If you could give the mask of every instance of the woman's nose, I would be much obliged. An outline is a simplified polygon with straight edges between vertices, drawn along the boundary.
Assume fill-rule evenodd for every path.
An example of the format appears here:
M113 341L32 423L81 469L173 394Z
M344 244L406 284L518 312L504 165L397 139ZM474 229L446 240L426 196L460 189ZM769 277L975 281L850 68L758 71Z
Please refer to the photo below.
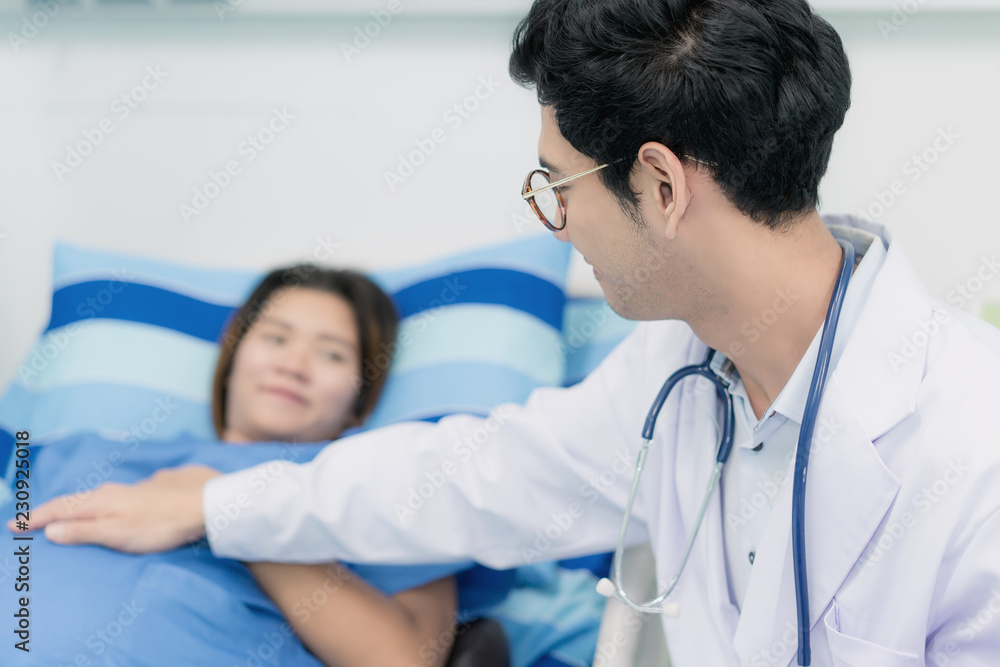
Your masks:
M570 242L569 234L566 225L563 228L557 231L553 231L553 235L559 240L565 242Z
M279 370L304 378L307 376L308 364L308 358L307 351L303 348L293 345L287 345L281 352L276 360Z

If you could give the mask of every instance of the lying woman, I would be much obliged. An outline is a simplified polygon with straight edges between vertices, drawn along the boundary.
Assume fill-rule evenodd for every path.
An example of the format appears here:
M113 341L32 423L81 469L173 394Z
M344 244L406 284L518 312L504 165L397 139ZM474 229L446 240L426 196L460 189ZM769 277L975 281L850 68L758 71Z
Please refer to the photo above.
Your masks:
M375 406L389 369L376 369L362 382L362 369L371 368L376 353L392 347L396 330L396 313L390 298L370 280L354 272L295 268L270 272L234 317L223 339L212 395L213 422L221 441L236 443L279 442L316 442L336 440L348 427L360 426ZM310 565L254 563L248 565L260 586L281 609L307 647L328 666L405 665L421 662L420 649L453 629L456 610L456 587L452 575L388 598L337 564ZM328 583L331 577L340 581L335 596L307 617L292 613L294 605ZM442 665L446 656L436 655L427 664Z
M191 441L145 444L142 451L119 456L109 480L122 482L140 479L156 468L201 463L208 475L276 458L311 459L324 444L341 436L348 429L361 426L374 409L389 371L382 351L392 349L398 320L392 301L376 284L358 273L297 266L270 272L231 320L222 340L212 392L212 416L220 443ZM229 664L236 655L246 664L306 664L275 621L237 566L206 554L203 544L161 555L133 556L85 546L83 562L102 569L96 580L58 583L58 575L39 571L35 600L54 595L69 603L94 604L93 631L83 640L87 622L76 632L77 653L49 654L41 664L54 665L53 658L75 664ZM474 659L454 654L448 664L507 665L505 641L496 623L454 628L458 602L455 573L464 566L413 568L363 568L336 563L308 564L247 563L258 586L270 597L306 648L324 664L343 667L445 665L455 636L480 654ZM74 472L83 469L112 444L92 436L70 446L61 441L41 448L33 463L35 504L65 492ZM108 569L135 567L144 559L150 561L136 571L138 584L122 597L132 597L130 609L103 622L100 595L85 595L92 588L123 590L120 583L99 582ZM35 544L42 561L81 558L80 546L69 555L56 545ZM209 581L224 585L195 602ZM201 635L202 649L192 649L191 634ZM36 608L36 619L51 613Z

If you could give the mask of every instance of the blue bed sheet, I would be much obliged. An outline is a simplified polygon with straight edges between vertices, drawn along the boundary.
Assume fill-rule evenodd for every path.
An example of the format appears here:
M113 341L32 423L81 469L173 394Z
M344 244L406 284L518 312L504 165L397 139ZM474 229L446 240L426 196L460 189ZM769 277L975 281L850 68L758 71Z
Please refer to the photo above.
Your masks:
M204 540L167 553L140 555L125 554L95 546L62 546L49 542L42 532L34 532L32 541L17 541L4 526L4 556L0 558L0 587L6 621L0 659L2 665L59 667L184 665L321 667L291 632L284 618L241 562L213 557ZM281 458L301 462L310 460L326 445L269 443L237 445L185 437L166 442L143 441L136 447L83 433L31 450L30 484L32 508L59 494L84 493L103 481L134 482L162 468L192 463L204 464L226 472ZM503 599L513 582L513 572L499 572L469 562L423 566L347 566L372 585L388 595L457 573L462 617L470 617ZM29 598L30 653L15 649L14 618L19 596ZM30 591L15 592L19 564L14 550L29 544ZM0 508L4 522L15 515L12 502Z

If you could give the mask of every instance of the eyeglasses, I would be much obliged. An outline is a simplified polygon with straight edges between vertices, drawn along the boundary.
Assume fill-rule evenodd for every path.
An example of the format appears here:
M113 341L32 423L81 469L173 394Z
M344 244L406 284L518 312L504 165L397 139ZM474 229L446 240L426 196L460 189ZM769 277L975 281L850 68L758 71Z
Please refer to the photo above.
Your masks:
M564 201L559 188L570 181L598 171L627 158L622 158L611 163L607 163L551 183L550 173L544 169L537 169L530 172L525 179L522 189L522 196L542 223L551 231L560 231L566 226L566 210ZM717 166L717 163L705 161L685 155L684 158L710 166Z

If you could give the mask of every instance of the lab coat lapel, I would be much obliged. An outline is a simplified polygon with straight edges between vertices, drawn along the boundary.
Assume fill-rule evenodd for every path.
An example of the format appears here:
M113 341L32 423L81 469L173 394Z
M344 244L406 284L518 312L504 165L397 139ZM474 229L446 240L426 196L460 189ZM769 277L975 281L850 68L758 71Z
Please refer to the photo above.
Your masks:
M807 475L806 512L806 547L810 621L813 628L822 618L822 614L862 554L897 495L901 482L885 467L872 442L914 411L916 394L923 371L926 348L920 349L905 365L892 362L903 340L908 340L931 315L929 300L897 243L890 245L885 261L835 371L829 378L814 432ZM743 665L786 665L795 658L797 644L791 533L792 462L759 546L733 644Z
M854 415L845 393L837 378L829 381L811 447L806 499L806 549L810 620L814 626L874 534L897 494L900 483L883 465ZM791 532L792 476L793 462L766 527L762 542L757 552L734 641L743 665L786 665L794 657L797 644Z

